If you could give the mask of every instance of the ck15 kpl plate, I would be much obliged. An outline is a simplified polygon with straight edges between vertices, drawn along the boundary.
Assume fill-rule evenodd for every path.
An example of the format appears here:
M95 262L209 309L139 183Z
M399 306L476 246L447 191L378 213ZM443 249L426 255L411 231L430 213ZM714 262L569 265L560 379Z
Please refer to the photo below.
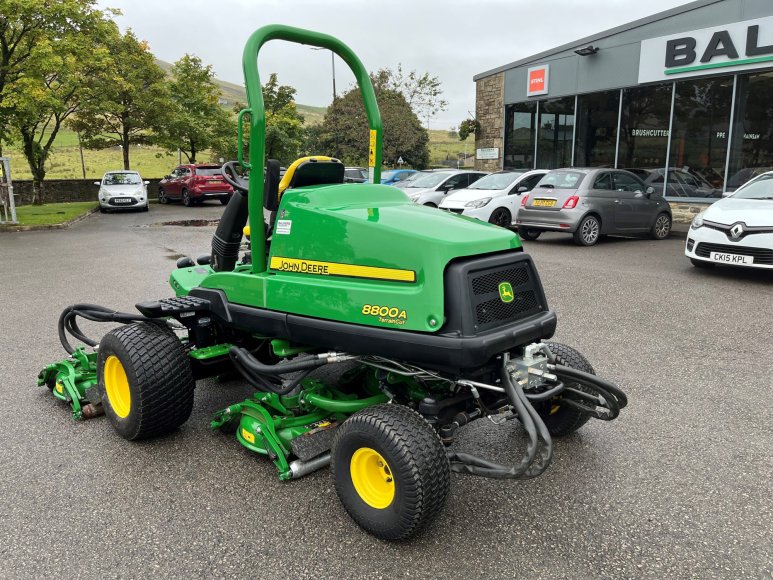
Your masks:
M723 263L730 264L753 265L753 256L740 255L734 254L715 252L710 252L710 259L713 261Z

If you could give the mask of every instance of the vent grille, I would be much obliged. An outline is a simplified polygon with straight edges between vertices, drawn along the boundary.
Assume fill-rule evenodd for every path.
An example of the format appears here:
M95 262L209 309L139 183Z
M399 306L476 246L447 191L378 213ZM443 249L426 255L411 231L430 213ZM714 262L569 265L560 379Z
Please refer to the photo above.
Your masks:
M494 293L498 293L499 284L504 281L509 282L513 288L526 284L529 280L529 273L527 265L523 264L516 267L473 277L472 284L473 294L480 295Z
M475 321L475 331L480 332L525 318L545 309L539 297L536 287L539 283L537 278L533 273L530 261L523 261L519 263L491 269L469 272L468 279L470 287L470 294ZM502 282L508 282L512 288L513 299L509 302L503 302L500 296L499 287Z

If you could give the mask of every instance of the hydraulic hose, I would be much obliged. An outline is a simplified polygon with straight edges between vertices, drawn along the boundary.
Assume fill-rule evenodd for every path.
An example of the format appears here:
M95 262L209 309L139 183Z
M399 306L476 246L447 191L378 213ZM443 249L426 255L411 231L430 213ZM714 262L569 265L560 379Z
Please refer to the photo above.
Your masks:
M149 318L139 314L123 313L98 305L83 303L69 306L62 311L58 323L58 334L62 345L69 354L73 354L76 350L70 343L67 337L68 334L77 340L91 347L97 346L99 342L86 336L77 324L77 317L96 322L117 322L123 324L128 324L134 322L146 322L162 326L168 326L165 320Z
M469 454L453 452L448 454L452 471L487 477L503 479L529 479L537 476L544 472L552 461L553 452L552 439L544 423L529 402L520 385L514 383L507 368L504 364L501 371L502 382L505 391L528 435L529 441L525 455L517 465L509 466L498 464ZM539 450L539 459L536 458Z
M612 395L616 400L620 409L625 408L628 402L627 397L623 391L615 385L595 375L570 367L558 364L555 364L555 373L560 376L567 379L601 389Z

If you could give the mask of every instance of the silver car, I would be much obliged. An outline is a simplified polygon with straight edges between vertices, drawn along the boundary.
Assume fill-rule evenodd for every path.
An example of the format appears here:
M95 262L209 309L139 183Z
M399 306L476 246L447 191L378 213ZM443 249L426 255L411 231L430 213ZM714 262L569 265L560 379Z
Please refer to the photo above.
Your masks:
M454 191L464 189L475 182L486 174L485 172L464 170L434 170L436 171L420 172L414 175L418 177L404 180L399 186L409 197L415 203L432 207L438 207L447 194Z
M148 205L147 186L150 181L143 181L137 171L111 171L104 174L102 180L93 184L100 186L98 197L100 208L100 212L105 213L109 210L128 209L139 209L143 211L148 211Z
M525 240L535 240L544 230L571 233L576 244L587 246L595 245L602 234L635 234L648 233L654 239L665 239L670 234L672 219L670 207L662 195L643 183L640 179L628 171L603 168L564 168L550 171L529 194L522 197L516 221L519 234Z

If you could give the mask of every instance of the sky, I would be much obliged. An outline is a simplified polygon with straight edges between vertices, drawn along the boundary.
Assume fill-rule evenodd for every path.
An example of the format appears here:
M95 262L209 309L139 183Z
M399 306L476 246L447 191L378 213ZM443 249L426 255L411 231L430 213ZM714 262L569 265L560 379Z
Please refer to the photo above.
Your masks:
M118 8L123 14L116 19L122 31L131 28L138 37L148 41L155 57L172 63L187 53L199 56L222 80L243 84L241 60L244 45L251 32L266 24L285 24L331 34L348 45L370 71L402 65L404 71L428 72L440 79L448 109L430 120L431 129L449 129L469 117L475 106L474 75L566 43L687 3L683 0L446 0L317 0L312 2L299 0L97 0L100 8ZM297 88L296 102L308 105L327 106L332 100L332 68L330 52L273 40L261 50L258 66L262 82L274 71L281 83ZM338 94L354 85L354 78L342 60L335 58L336 87Z

